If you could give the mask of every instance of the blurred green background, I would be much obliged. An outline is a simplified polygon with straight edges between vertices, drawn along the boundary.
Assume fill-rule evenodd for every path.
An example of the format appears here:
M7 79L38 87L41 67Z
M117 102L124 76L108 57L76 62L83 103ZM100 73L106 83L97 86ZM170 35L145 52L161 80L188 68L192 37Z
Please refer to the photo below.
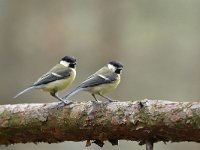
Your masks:
M1 87L1 99L0 104L17 103L44 103L57 101L48 94L37 90L29 92L14 100L11 98L17 93L25 88L35 81L38 77L47 71L54 65L65 55L75 55L78 61L76 82L69 89L60 93L61 96L73 89L88 76L104 65L109 61L115 59L121 61L124 65L122 81L116 92L108 95L114 99L125 100L140 100L145 98L154 99L166 99L176 101L198 101L200 96L200 4L199 0L129 0L67 0L0 0L0 58L1 78L0 83ZM102 149L93 144L90 148L85 148L85 142L66 142L58 144L18 144L6 147L2 146L0 149L7 150L23 150L27 149L32 150L75 149L98 150ZM169 143L165 144L162 142L155 144L155 149L172 150L178 149L187 150L185 149L199 150L199 144L184 142L186 143ZM145 146L141 147L135 142L120 141L118 146L113 147L110 143L106 143L102 150L114 149L135 150L145 149ZM81 92L73 97L73 99L82 100L90 100L93 98L87 93Z

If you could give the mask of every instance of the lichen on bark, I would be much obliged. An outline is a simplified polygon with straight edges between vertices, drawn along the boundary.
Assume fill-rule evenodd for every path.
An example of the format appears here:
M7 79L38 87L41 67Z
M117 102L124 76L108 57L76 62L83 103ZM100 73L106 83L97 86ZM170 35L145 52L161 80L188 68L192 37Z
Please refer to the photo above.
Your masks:
M86 141L95 140L95 142L101 145L106 140L110 141L114 144L118 143L117 141L122 139L138 141L144 145L146 140L151 139L155 142L161 141L168 142L166 141L176 142L189 141L200 142L200 102L175 102L159 100L149 100L145 99L145 100L130 102L99 103L95 104L91 102L82 103L75 103L63 107L58 105L58 103L40 104L26 104L4 105L0 105L0 145L7 145L16 143L41 142L55 143L65 141Z

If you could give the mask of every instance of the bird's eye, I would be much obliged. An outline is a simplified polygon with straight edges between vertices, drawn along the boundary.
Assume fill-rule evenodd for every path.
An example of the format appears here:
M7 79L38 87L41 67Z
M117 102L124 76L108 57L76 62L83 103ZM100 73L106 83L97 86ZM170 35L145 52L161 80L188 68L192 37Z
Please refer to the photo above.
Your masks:
M119 68L115 70L115 73L120 74L122 70L122 68Z
M74 68L75 68L76 64L77 63L71 63L70 62L69 67Z

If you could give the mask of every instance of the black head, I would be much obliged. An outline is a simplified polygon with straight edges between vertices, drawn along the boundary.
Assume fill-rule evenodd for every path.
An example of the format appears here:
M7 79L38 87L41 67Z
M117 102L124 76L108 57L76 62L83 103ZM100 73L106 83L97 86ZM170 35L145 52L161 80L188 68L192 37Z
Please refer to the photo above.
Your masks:
M76 58L72 56L66 56L61 59L61 60L65 61L69 63L75 63L76 62Z
M115 73L120 74L122 69L123 69L123 66L120 62L116 61L112 61L108 63L113 66L114 66L115 69Z
M66 56L64 57L60 60L68 63L69 63L69 67L74 68L75 68L76 64L76 58L72 56Z

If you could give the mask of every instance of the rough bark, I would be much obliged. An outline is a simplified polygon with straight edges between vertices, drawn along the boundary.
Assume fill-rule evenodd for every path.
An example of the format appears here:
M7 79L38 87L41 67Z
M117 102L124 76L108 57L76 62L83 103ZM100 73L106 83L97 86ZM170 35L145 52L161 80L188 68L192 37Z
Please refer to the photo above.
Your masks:
M0 145L7 145L16 143L39 142L55 143L65 141L81 141L90 140L103 141L107 140L116 142L121 139L128 140L139 141L142 145L150 138L153 142L164 141L178 142L189 141L200 142L200 102L174 102L158 100L146 100L130 102L124 102L102 103L94 104L90 102L84 103L75 103L61 108L58 103L40 104L27 104L5 105L0 105Z

